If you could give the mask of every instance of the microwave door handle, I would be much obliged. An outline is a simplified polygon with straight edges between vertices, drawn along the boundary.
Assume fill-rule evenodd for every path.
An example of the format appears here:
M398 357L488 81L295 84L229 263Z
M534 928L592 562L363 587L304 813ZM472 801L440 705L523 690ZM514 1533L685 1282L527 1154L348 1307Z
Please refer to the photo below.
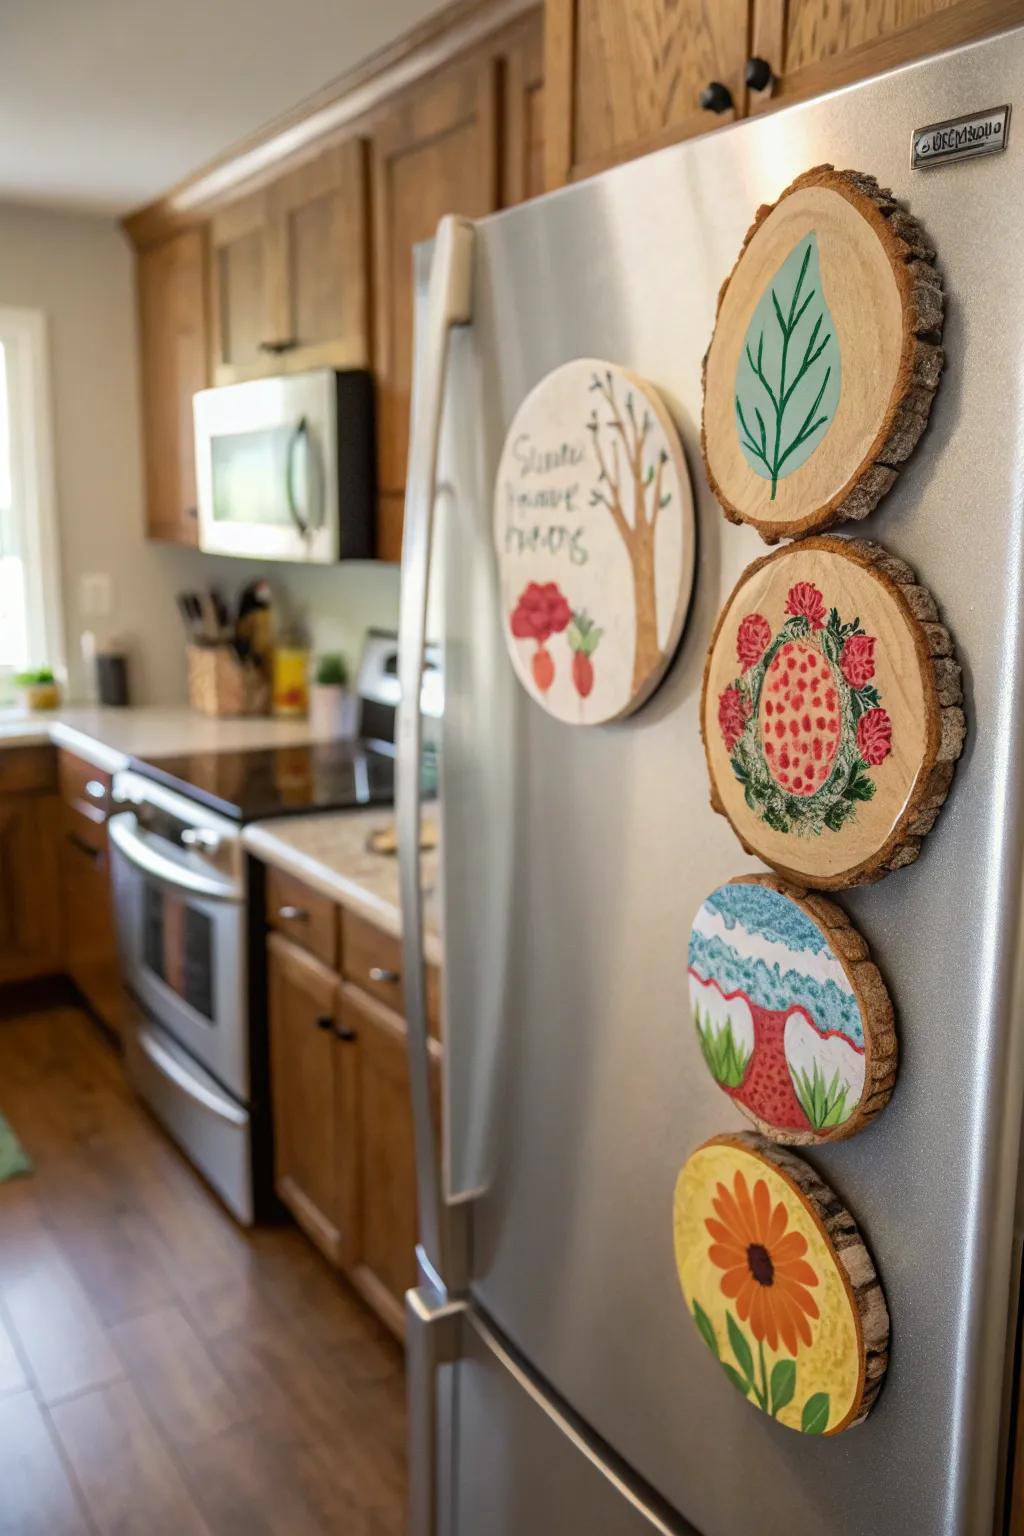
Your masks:
M303 516L299 508L295 492L294 475L296 457L299 446L304 444L308 462L309 437L307 420L304 415L298 422L289 439L286 455L285 472L286 495L289 512L302 538L308 537L310 529L309 523Z
M471 321L474 227L469 220L448 216L440 221L433 253L422 338L417 338L402 557L399 645L400 690L396 790L403 942L403 969L410 1084L415 1134L421 1268L434 1273L443 1288L460 1290L465 1259L457 1212L445 1202L438 1158L427 1021L420 836L421 685L425 659L427 600L440 433L451 329Z

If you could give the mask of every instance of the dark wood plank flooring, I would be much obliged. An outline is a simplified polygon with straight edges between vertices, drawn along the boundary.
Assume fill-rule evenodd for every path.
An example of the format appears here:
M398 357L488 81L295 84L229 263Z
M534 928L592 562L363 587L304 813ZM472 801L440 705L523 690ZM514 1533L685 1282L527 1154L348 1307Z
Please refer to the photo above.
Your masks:
M35 1175L0 1185L0 1536L392 1536L403 1530L405 1496L403 1359L393 1339L292 1226L245 1233L234 1223L130 1094L117 1055L92 1020L75 1007L61 1006L0 1020L0 1105L36 1163Z

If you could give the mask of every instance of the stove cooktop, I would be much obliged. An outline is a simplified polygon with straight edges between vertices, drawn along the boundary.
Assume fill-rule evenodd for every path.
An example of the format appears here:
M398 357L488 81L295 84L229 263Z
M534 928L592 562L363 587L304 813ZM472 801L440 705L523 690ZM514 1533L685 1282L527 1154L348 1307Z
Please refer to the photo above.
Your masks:
M132 763L138 772L203 804L209 809L241 823L284 815L377 805L389 806L394 803L395 750L379 742L356 741L352 742L324 742L237 751L193 752Z

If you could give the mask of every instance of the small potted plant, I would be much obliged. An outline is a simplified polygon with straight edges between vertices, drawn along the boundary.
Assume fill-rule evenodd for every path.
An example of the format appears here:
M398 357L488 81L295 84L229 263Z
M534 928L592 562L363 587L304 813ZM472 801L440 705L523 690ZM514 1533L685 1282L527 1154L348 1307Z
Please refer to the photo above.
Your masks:
M349 674L345 659L338 653L329 653L318 657L315 667L313 684L310 690L309 717L313 735L321 739L352 740L356 733L356 701L348 687Z
M14 681L20 701L27 710L35 712L56 709L60 703L60 689L51 668L39 668L21 672L15 675Z

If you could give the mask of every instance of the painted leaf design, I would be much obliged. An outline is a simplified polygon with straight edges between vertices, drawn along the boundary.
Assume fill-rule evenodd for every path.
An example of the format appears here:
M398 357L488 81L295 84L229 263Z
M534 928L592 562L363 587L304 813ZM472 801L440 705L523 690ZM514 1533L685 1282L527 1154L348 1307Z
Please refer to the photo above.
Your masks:
M753 1355L748 1341L731 1313L726 1312L728 1334L731 1348L743 1374L751 1383L754 1379Z
M717 1359L719 1356L719 1349L713 1326L708 1315L696 1298L693 1303L693 1311L696 1324L705 1342Z
M773 1366L770 1381L771 1416L777 1416L781 1409L788 1405L794 1396L796 1384L796 1362L791 1359L781 1359Z
M744 1397L748 1397L750 1390L750 1385L733 1366L724 1362L722 1364L725 1374L734 1387L741 1392Z
M793 248L756 306L744 340L735 381L736 427L743 456L754 473L771 482L771 499L775 500L778 482L805 463L822 442L835 415L840 396L841 362L835 327L823 292L816 234L812 231Z
M829 1394L820 1392L808 1398L804 1405L802 1412L801 1428L804 1433L811 1434L822 1434L827 1427L830 1408Z

